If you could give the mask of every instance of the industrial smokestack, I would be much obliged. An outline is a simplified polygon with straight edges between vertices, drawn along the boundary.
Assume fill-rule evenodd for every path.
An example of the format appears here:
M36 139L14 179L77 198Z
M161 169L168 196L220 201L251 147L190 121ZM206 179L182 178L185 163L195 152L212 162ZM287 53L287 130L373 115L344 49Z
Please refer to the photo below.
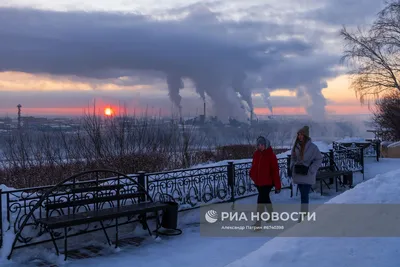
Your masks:
M20 104L17 105L18 111L18 128L21 128L21 111L22 105Z
M206 117L206 102L204 102L204 120Z

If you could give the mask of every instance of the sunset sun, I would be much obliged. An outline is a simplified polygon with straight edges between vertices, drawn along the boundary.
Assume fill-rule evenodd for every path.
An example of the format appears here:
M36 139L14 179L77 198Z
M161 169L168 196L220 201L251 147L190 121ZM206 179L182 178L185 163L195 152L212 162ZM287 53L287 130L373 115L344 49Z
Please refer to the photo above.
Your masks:
M107 116L112 116L114 112L113 112L112 108L108 107L104 109L104 114Z

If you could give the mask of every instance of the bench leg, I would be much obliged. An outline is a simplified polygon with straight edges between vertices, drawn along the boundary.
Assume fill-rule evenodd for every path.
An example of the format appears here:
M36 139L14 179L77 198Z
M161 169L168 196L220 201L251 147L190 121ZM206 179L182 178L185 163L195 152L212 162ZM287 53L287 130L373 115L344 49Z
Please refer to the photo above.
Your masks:
M147 218L146 220L145 218L143 222L148 231L149 235L152 236L152 233L149 226L147 222Z
M68 260L67 259L68 252L67 241L67 229L65 226L64 231L64 261Z
M340 177L336 177L335 180L335 187L337 193L338 191L338 184L337 180L341 178Z
M323 194L323 180L320 180L320 193L322 197Z
M115 248L118 248L119 242L119 229L118 224L119 226L118 219L117 217L116 219L116 235Z
M59 251L54 235L53 230L49 230L50 235L54 246L56 251L57 256L59 256Z
M147 222L147 217L146 215L148 214L142 214L140 215L139 216L139 222L142 224L143 230L147 229L149 233L150 236L152 236L152 233L149 226Z
M155 216L155 231L148 231L152 233L150 234L152 237L154 232L155 234L155 238L158 238L159 236L159 231L157 231L161 228L161 224L159 220L159 216L158 211L156 211L154 212ZM149 228L148 224L147 227L148 228Z
M331 189L328 183L324 180L322 180L325 185L326 185L329 190Z
M100 221L101 226L106 237L107 241L110 247L112 245L106 230L102 221Z
M343 185L344 187L348 186L348 188L353 188L353 174L351 173L347 173L349 174L344 174L343 177Z
M340 175L337 179L339 179L338 183L339 181L339 186L342 187L346 187L345 175L344 174Z
M353 174L350 175L352 176L348 179L350 179L349 184L349 188L353 188Z

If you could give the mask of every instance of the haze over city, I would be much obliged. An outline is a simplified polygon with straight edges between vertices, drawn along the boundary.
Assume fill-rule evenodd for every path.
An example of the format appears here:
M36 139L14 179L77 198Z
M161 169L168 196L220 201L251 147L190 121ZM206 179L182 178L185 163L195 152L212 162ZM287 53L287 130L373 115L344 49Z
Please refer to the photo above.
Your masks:
M128 112L143 112L147 107L167 115L181 107L183 116L195 115L203 112L203 102L207 102L208 113L222 117L231 116L240 120L245 119L253 108L256 115L298 115L307 114L317 119L323 118L324 114L354 115L370 113L367 106L361 106L353 91L349 89L349 79L346 68L340 61L343 45L339 33L342 24L351 27L369 22L382 7L382 1L363 0L354 2L349 0L301 1L161 1L84 1L15 0L10 2L0 1L0 115L16 115L16 104L21 104L25 115L73 116L82 114L82 110L92 104L94 99L99 107L126 105Z

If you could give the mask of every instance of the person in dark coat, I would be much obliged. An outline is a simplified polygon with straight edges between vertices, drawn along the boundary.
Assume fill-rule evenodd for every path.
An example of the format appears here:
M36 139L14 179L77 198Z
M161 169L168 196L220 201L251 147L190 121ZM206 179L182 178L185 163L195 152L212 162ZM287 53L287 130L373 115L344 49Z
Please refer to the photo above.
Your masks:
M275 187L275 193L280 193L281 187L281 182L279 172L279 167L277 158L272 149L270 145L270 141L263 136L257 137L257 150L254 152L253 157L252 164L249 175L256 187L258 191L257 207L257 211L260 215L267 209L268 213L272 214L273 210L272 203L270 197L270 193L273 187ZM258 226L262 225L260 220L256 222L255 226Z

